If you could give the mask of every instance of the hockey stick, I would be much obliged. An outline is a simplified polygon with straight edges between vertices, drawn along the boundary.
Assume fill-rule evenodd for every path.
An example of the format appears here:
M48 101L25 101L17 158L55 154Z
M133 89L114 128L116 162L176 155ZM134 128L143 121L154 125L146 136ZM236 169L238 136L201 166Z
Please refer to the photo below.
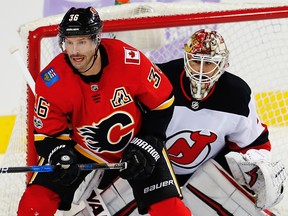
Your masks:
M16 59L20 67L22 73L26 81L34 95L35 95L35 83L33 78L27 67L24 63L24 61L22 57L18 48L12 48L11 47L10 52Z
M13 173L32 172L53 172L56 167L57 166L47 165L44 165L40 166L33 166L13 167L4 167L0 168L0 174ZM86 164L78 164L80 171L86 171L97 170L101 169L102 170L121 169L126 169L127 167L127 163L125 162L121 163L104 163L100 164L96 163Z
M18 48L10 48L10 53L14 56L18 63L20 67L22 73L27 83L34 95L35 95L35 82L31 74L26 66ZM55 168L55 166L47 165L43 165L45 166L37 166L15 167L0 167L0 174L5 173L11 173L32 172L53 172ZM110 169L126 169L127 167L127 163L113 163L107 164L105 163L101 164L94 163L90 164L78 164L79 167L81 171L86 171L98 169L103 169L101 170Z

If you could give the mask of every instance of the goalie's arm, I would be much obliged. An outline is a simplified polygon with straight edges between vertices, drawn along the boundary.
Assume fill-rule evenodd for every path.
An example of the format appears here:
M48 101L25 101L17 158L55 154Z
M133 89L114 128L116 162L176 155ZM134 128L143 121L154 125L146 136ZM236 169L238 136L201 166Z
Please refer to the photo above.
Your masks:
M268 137L269 136L269 132L266 125L264 124L262 124L265 129L264 130L252 143L248 145L244 148L242 148L236 151L244 154L251 149L260 150L266 150L270 152L271 150L271 145L270 141ZM234 147L229 150L235 151ZM229 149L229 146L228 147Z

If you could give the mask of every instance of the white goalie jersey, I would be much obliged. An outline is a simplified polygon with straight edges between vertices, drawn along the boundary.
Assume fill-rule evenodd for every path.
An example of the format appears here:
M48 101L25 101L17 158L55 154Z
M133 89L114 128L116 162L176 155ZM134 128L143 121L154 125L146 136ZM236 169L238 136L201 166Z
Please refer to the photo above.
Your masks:
M262 124L257 115L252 93L248 85L240 78L230 73L225 72L214 85L208 96L200 101L193 99L190 95L189 80L185 77L185 73L183 69L183 59L179 59L162 65L158 65L166 74L169 78L174 88L175 100L175 108L173 116L166 132L167 139L166 146L176 174L184 175L193 173L202 164L206 161L217 156L225 148L232 151L244 152L249 148L253 148L270 150L270 143L268 137L268 131L266 125Z
M284 166L280 163L271 163L271 154L270 156L271 145L268 136L268 127L259 120L257 113L253 95L251 90L247 83L239 77L228 72L224 72L212 88L207 97L201 100L196 100L190 96L190 83L186 76L183 67L183 59L178 59L170 62L158 65L162 71L166 74L174 87L175 101L175 109L171 120L166 131L167 140L166 147L171 161L179 182L187 186L187 178L193 176L195 171L212 159L218 161L226 170L230 172L231 162L234 166L232 174L238 180L243 173L248 172L251 176L247 175L242 176L243 181L237 183L247 186L251 193L256 195L255 206L259 211L277 204L282 199L283 189L283 183L287 176ZM227 165L225 155L230 152L236 153L232 156L230 155ZM235 164L239 164L240 168L236 169ZM260 178L251 178L255 175ZM255 173L250 172L255 168ZM202 180L202 185L206 180ZM201 200L203 196L197 198ZM245 166L248 162L249 167ZM185 192L184 197L186 204ZM270 195L271 199L267 199Z

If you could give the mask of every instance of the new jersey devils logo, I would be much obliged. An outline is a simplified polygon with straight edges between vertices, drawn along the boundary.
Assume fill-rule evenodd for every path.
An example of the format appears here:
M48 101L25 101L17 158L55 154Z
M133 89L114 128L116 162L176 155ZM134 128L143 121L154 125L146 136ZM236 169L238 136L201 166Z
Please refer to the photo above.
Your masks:
M258 173L259 167L256 167L251 170L247 172L245 172L246 174L250 176L251 179L250 180L248 183L250 187L253 187L258 178Z
M200 131L194 131L196 132L188 131L182 131L168 138L166 145L170 159L174 165L179 167L186 168L193 168L197 166L203 162L208 156L211 150L211 145L217 138L216 134L210 132L205 134Z

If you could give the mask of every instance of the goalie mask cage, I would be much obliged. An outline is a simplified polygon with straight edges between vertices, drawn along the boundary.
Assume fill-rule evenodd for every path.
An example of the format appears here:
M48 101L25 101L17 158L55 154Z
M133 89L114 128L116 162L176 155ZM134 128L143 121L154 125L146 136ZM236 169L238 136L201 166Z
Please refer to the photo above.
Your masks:
M133 45L145 53L155 64L183 57L183 45L196 30L207 27L217 30L224 38L227 46L230 51L230 64L228 71L240 76L249 84L255 95L258 114L261 120L269 126L273 160L281 159L288 168L288 160L286 156L288 149L288 143L286 137L288 130L288 43L288 6L277 4L236 4L206 3L131 3L127 4L100 8L96 8L104 22L103 37L115 37ZM23 56L27 57L27 66L34 80L43 67L47 65L60 51L57 37L58 25L64 14L44 18L23 25L18 29L24 44ZM24 83L23 99L8 148L1 166L17 166L34 165L38 162L33 141L33 112L34 96L29 88ZM0 179L2 191L0 201L0 215L15 215L19 200L25 188L25 182L28 177L24 174L1 174ZM276 209L284 215L288 215L288 192ZM59 211L57 214L62 215Z

